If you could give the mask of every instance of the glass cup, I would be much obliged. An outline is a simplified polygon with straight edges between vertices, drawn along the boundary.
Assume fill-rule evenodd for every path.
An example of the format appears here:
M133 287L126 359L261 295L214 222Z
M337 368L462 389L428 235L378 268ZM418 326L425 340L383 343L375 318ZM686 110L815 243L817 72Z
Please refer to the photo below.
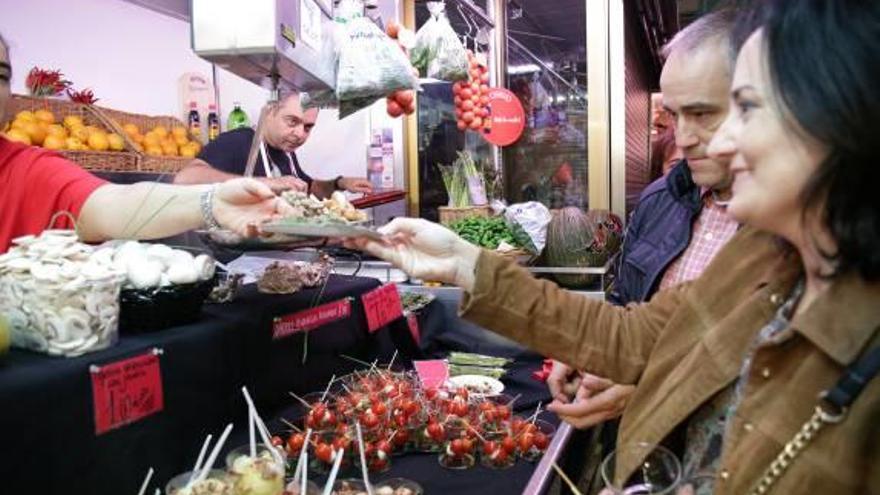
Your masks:
M209 471L206 480L198 484L199 487L215 487L218 494L230 493L230 484L227 473L221 470L213 469ZM168 495L176 495L182 491L186 486L192 474L191 470L190 472L186 472L174 477L167 483L164 493Z
M322 495L322 490L320 486L316 483L308 479L306 487L306 495ZM295 483L291 482L290 481L284 490L284 495L300 495L301 485L299 481Z
M447 436L438 458L440 465L449 469L467 469L475 466L477 441L470 431L464 428L446 426Z
M483 439L480 446L480 463L485 467L496 469L505 469L513 466L516 461L516 443L508 425L494 428L483 428Z
M533 462L541 458L551 442L556 430L555 426L545 420L537 419L534 423L534 430L529 425L517 438L517 442L519 449L520 457L528 461Z
M226 462L229 479L233 486L233 494L262 495L275 495L283 491L285 484L286 462L284 453L282 449L275 449L281 456L282 461L279 466L271 452L265 445L257 445L255 450L257 455L255 459L250 456L250 445L244 445L231 450L226 458Z
M676 455L664 447L642 442L637 442L620 446L605 458L601 466L601 474L606 487L605 493L616 495L659 495L672 494L679 485L682 478L682 471L681 464ZM638 458L642 460L631 475L623 481L615 474L616 464L618 457L623 458Z

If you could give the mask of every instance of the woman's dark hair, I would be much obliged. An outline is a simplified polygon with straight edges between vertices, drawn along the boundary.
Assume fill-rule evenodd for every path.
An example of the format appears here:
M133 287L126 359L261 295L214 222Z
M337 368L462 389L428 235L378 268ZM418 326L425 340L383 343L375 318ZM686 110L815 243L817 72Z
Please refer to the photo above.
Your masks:
M835 275L852 271L871 281L880 279L880 167L880 137L877 132L880 121L880 2L872 0L777 0L772 2L761 2L763 35L765 40L767 65L772 83L784 106L784 111L797 122L796 130L824 144L830 153L809 179L801 197L806 212L821 211L823 220L838 245L834 253L823 253L835 266Z
M664 175L664 164L674 155L676 148L674 130L672 127L667 127L661 131L651 142L651 156L649 174L649 183L653 182Z

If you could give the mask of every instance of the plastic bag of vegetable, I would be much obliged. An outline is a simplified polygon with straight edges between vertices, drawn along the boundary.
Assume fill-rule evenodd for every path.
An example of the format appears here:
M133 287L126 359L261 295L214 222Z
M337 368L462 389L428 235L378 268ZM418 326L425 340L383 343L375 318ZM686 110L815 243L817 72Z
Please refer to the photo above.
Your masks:
M416 43L411 53L411 61L420 73L429 77L448 81L467 80L469 67L466 49L451 26L445 12L445 3L440 1L427 2L427 7L431 15L430 19L419 30L416 36Z
M548 208L539 202L526 202L509 206L504 212L504 216L512 227L515 238L519 244L534 254L540 254L546 245L547 229L553 217Z
M336 86L336 96L340 104L340 117L343 117L395 91L405 89L417 89L418 82L403 50L369 19L363 16L363 0L342 0L337 11L339 17L344 20L344 33L339 41Z

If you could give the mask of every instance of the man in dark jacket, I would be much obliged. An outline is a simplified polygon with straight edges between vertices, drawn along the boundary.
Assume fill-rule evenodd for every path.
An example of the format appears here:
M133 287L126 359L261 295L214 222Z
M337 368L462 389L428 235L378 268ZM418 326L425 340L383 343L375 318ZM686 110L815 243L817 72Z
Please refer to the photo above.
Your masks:
M726 211L732 180L728 163L709 158L706 151L708 144L727 115L733 63L730 43L733 15L727 11L718 11L700 18L678 34L664 49L666 59L660 82L665 107L674 116L676 144L686 156L666 176L649 185L643 193L628 226L609 300L620 305L649 300L655 292L697 278L714 256L739 227ZM578 372L560 363L555 363L547 382L554 400L547 408L580 430L621 415L635 385L615 384L604 378Z

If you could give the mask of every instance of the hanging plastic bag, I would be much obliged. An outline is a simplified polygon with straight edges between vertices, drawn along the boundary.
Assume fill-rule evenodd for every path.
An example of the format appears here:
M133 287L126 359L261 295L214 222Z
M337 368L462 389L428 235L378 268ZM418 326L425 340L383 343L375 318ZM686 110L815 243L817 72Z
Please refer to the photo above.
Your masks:
M345 22L345 32L338 47L339 56L336 85L336 95L340 105L340 117L348 116L350 108L343 116L342 102L356 102L355 109L360 109L364 103L368 104L395 91L405 89L417 89L418 82L412 71L409 61L401 48L370 20L359 13L354 13L351 19ZM343 0L340 5L346 4L363 5L360 0Z
M540 254L546 245L547 227L552 219L552 215L547 207L537 202L527 202L510 205L504 212L505 218L512 228L516 241L534 254Z
M431 15L430 19L421 27L416 36L416 44L411 53L411 61L420 73L432 78L449 81L466 80L468 76L468 61L466 49L451 26L445 12L445 3L441 1L427 2L427 7Z

